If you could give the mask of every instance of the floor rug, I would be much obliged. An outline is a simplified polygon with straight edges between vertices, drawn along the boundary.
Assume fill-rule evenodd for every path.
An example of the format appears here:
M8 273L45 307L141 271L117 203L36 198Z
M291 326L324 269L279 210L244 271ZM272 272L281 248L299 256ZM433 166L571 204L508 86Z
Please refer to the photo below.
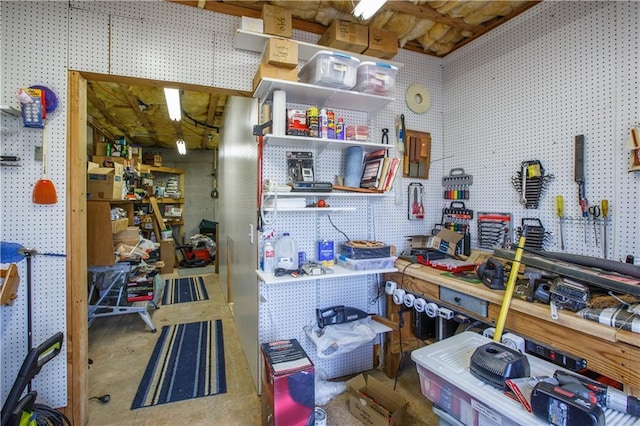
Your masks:
M226 393L226 379L222 320L216 320L172 325L163 327L133 401L131 409L135 409L224 393Z
M163 305L188 302L204 300L208 300L209 299L207 291L204 284L204 279L198 275L194 277L189 277L170 279L166 280L162 303Z

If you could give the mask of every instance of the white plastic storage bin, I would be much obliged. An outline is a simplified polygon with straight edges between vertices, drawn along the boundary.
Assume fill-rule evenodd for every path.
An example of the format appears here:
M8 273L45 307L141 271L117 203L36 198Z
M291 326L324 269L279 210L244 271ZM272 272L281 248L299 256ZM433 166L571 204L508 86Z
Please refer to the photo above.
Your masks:
M398 69L396 66L384 63L367 61L359 64L357 68L357 73L356 86L352 89L355 91L374 94L384 96L391 95L395 87L396 77Z
M396 257L379 258L363 259L353 259L342 255L337 256L337 263L342 266L349 269L356 271L372 270L379 269L388 269L393 268L395 263Z
M322 50L313 55L311 59L303 65L298 74L298 78L302 82L348 90L354 87L356 83L356 76L359 62L359 59L348 55Z

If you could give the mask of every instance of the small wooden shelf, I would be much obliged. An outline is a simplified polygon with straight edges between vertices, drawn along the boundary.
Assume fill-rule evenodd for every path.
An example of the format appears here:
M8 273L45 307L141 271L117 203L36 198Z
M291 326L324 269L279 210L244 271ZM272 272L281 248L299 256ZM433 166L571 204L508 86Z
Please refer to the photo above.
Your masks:
M182 169L166 167L161 167L143 164L139 166L140 173L147 174L153 172L165 173L172 174L184 174L184 170Z

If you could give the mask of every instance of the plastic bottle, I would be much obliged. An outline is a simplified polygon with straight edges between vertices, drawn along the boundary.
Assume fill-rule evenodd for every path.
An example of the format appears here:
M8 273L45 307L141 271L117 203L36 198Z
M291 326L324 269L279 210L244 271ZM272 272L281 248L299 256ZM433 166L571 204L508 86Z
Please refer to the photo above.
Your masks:
M273 273L275 268L275 250L273 246L269 240L267 240L264 245L263 252L263 271L266 273Z
M282 268L288 270L294 270L298 269L298 251L296 243L287 231L275 242L275 268Z
M341 117L339 117L337 122L336 125L336 139L340 140L344 140L345 138L345 132L344 119Z
M328 136L328 119L327 110L323 108L320 110L319 117L319 134L320 138L327 138Z

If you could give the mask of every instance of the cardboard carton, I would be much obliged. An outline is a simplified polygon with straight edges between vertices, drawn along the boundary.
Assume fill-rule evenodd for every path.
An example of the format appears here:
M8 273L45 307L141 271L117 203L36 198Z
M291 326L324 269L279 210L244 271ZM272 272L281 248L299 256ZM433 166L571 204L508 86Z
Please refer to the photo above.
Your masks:
M364 52L365 55L388 59L395 57L398 51L398 36L396 33L372 27L369 27L368 32L368 46Z
M281 37L290 38L292 37L292 24L291 11L285 8L264 4L262 11L263 29L265 34L269 34L276 35Z
M261 350L264 361L262 383L263 425L282 426L306 426L314 412L315 400L314 366L301 346L296 339L291 339L261 344Z
M279 38L270 38L266 44L262 59L262 62L265 63L286 68L296 68L298 64L298 43L295 41Z
M463 235L447 229L441 229L436 236L418 235L409 237L410 247L413 248L422 248L433 249L446 254L453 256L456 254L456 246L463 237Z
M255 91L258 86L260 82L263 78L271 78L280 80L293 81L297 81L297 68L286 68L264 63L261 62L255 75L253 81L253 90Z
M371 376L366 378L362 373L346 382L349 393L350 407L350 412L362 422L366 425L377 426L402 425L408 404L405 398L389 386Z
M368 48L368 28L367 26L345 21L335 20L317 42L321 45L356 53L361 53Z
M100 167L95 163L89 161L87 173L87 194L89 199L113 199L118 200L122 199L123 185L123 168L121 164L115 163L113 168Z

